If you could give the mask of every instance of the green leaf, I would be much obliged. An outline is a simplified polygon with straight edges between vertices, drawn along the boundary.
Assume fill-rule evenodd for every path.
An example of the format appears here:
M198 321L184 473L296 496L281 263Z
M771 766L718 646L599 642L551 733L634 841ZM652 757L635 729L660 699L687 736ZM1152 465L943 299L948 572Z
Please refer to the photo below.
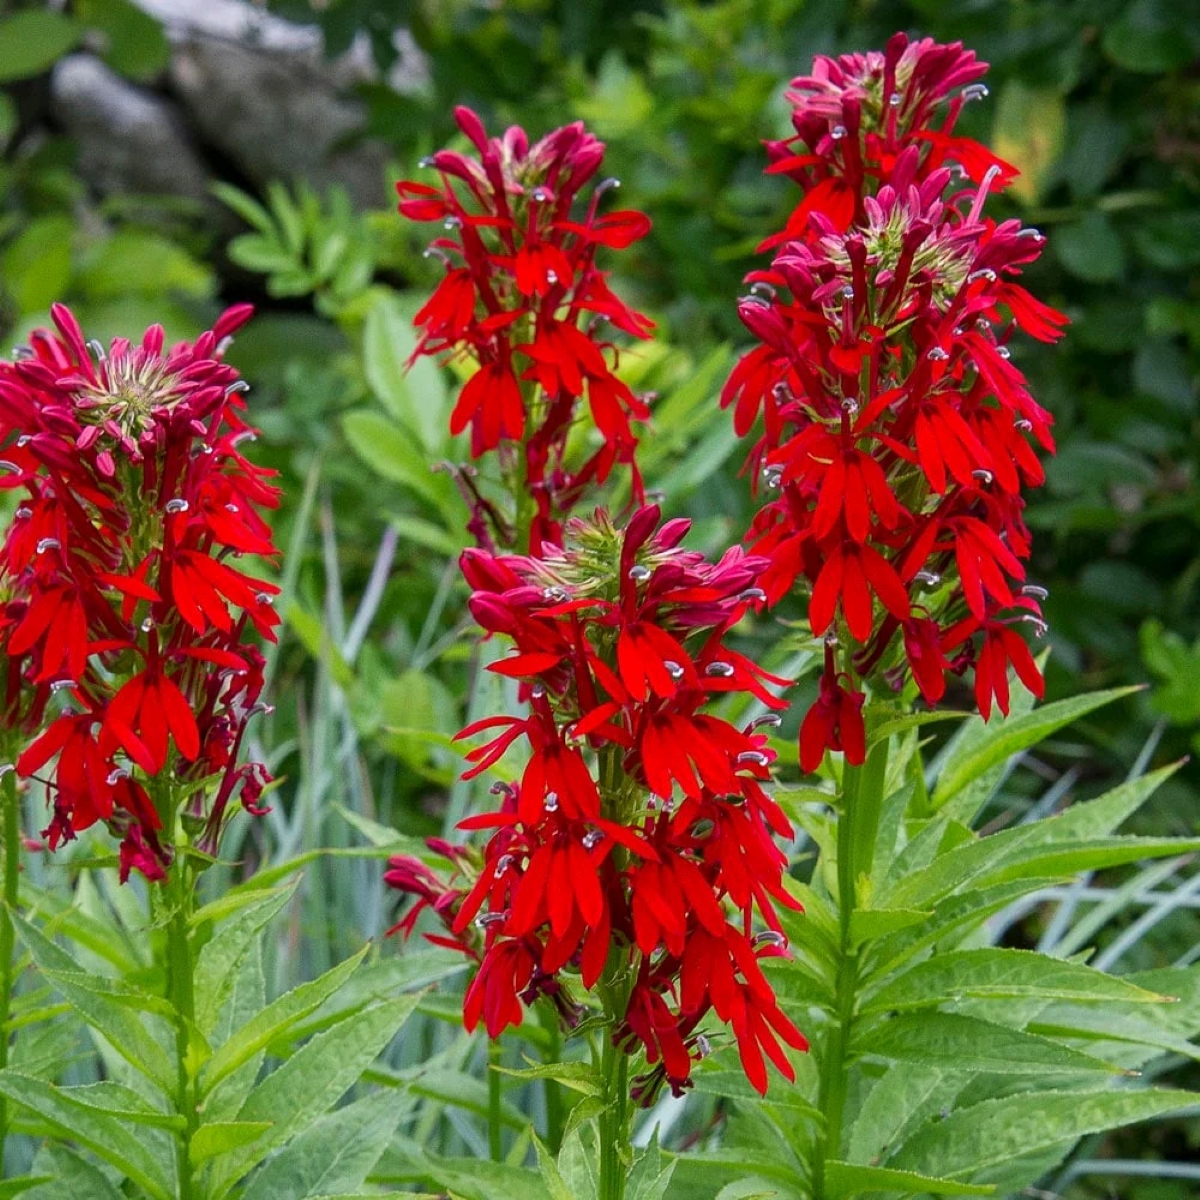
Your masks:
M600 1089L595 1076L595 1071L589 1063L576 1062L538 1064L527 1068L508 1068L492 1065L491 1070L521 1080L549 1079L554 1080L575 1091L588 1095L597 1094Z
M1169 999L1083 965L1024 950L1001 948L980 948L939 954L922 962L869 995L859 1012L867 1013L926 1008L961 999L1012 999L1069 1000L1087 1003L1129 1002L1138 1003L1166 1003Z
M258 1014L266 1006L266 987L263 966L262 940L255 940L234 975L234 980L211 1039L213 1045L220 1046ZM211 1091L205 1101L205 1117L207 1121L228 1123L234 1120L258 1078L264 1055L259 1054L229 1076L222 1084Z
M195 299L208 299L216 289L216 277L211 268L194 258L181 246L160 234L134 229L124 229L90 246L80 257L76 286L90 300L98 301L122 299L132 294L156 298L173 293Z
M50 1142L43 1145L35 1156L32 1170L52 1176L52 1182L40 1186L28 1195L27 1200L125 1200L124 1195L98 1166L64 1145Z
M547 1200L577 1200L565 1182L551 1153L541 1140L535 1133L533 1138L540 1172L546 1189Z
M211 191L217 198L238 215L250 226L266 237L274 239L276 235L275 223L270 213L250 194L223 182L216 182L211 187Z
M138 1010L150 1009L164 1016L171 1010L161 998L126 987L84 970L73 959L17 914L11 914L19 935L38 968L88 1024L108 1041L116 1052L148 1079L156 1083L169 1094L175 1085L174 1071L159 1042L154 1039L138 1017Z
M950 1071L1011 1075L1058 1075L1077 1072L1122 1073L1122 1069L1044 1037L972 1017L952 1013L924 1012L900 1015L877 1024L854 1039L852 1047L856 1053L876 1055L896 1061L927 1065Z
M21 11L0 20L0 83L36 76L48 70L55 62L78 44L84 31L80 24L48 9L31 9Z
M275 1200L282 1197L294 1200L352 1192L361 1187L396 1131L405 1110L394 1093L385 1091L375 1093L319 1119L302 1131L280 1152L255 1173L241 1194L241 1200Z
M417 436L428 453L437 454L448 440L447 392L440 371L432 360L422 357L408 365L417 345L411 320L400 308L393 296L384 293L369 310L364 323L363 338L364 369L372 391L387 407L391 414Z
M893 1156L888 1165L895 1168L919 1171L941 1176L978 1175L1008 1161L1055 1148L1086 1135L1195 1107L1197 1098L1195 1093L1167 1090L1116 1089L1105 1091L1054 1091L1016 1095L990 1100L956 1111L943 1121L929 1124Z
M234 918L224 922L200 951L196 961L195 982L196 1025L207 1038L215 1030L221 1009L225 1003L249 948L265 928L289 903L299 883L298 878L274 890L236 896L240 910ZM200 926L206 919L220 920L223 910L205 907L193 919L193 926ZM235 898L227 896L224 901L228 904Z
M1164 74L1184 68L1193 61L1194 53L1187 31L1181 24L1168 19L1174 5L1134 0L1116 20L1105 22L1101 44L1104 52L1111 61L1128 71L1146 74Z
M825 1163L825 1182L829 1200L838 1200L868 1192L901 1192L905 1194L927 1194L947 1196L974 1196L989 1195L995 1192L994 1185L975 1185L923 1175L914 1172L848 1163L832 1160Z
M200 1082L202 1094L207 1094L225 1078L295 1026L305 1017L315 1011L345 984L361 962L370 948L369 944L350 958L338 964L314 981L298 986L272 1002L218 1048L205 1065Z
M9 1200L49 1181L51 1177L44 1175L25 1175L27 1176L14 1177L0 1182L0 1200Z
M890 909L857 909L851 914L850 931L851 945L858 946L864 942L874 940L902 929L926 922L933 914L932 910L926 910L902 908Z
M576 1129L564 1139L557 1162L558 1169L572 1200L599 1200L599 1189L598 1165L600 1158L600 1149L596 1124L589 1124Z
M649 1145L637 1152L626 1182L626 1200L662 1200L670 1184L677 1163L673 1159L664 1165L663 1157L658 1145L657 1133L653 1133Z
M989 770L1043 740L1055 732L1083 716L1109 703L1140 690L1135 686L1085 694L1046 705L1016 718L988 724L984 735L975 740L968 753L950 760L941 770L932 800L935 808L943 807L969 784Z
M1101 211L1093 210L1080 220L1063 226L1055 232L1053 247L1059 259L1069 272L1090 283L1110 283L1123 278L1126 268L1126 257L1120 237L1109 219Z
M71 249L76 230L70 217L54 214L36 218L28 223L18 236L5 248L0 260L5 289L9 292L22 312L29 314L42 312L66 293L71 277ZM0 39L3 39L3 23L0 23Z
M1008 190L1027 205L1036 202L1045 190L1052 169L1062 153L1066 131L1066 110L1062 96L1057 89L1031 87L1015 77L1005 83L1000 93L990 145L997 155L1017 168L1020 173Z
M195 1168L208 1161L232 1150L252 1144L272 1127L272 1123L267 1121L258 1122L216 1121L202 1124L193 1135L189 1149L189 1159Z
M434 475L424 451L403 428L382 414L367 410L356 410L343 417L343 431L351 447L369 467L385 478L402 484L440 511L453 500L445 476Z
M166 68L170 58L170 47L159 23L129 0L76 0L74 7L76 16L88 26L101 32L104 39L102 58L118 73L136 81L148 81Z
M365 1008L307 1043L253 1089L237 1117L241 1121L271 1121L274 1127L249 1149L228 1154L219 1166L213 1185L213 1200L225 1195L234 1183L269 1153L315 1121L347 1091L387 1045L416 1006L417 996L409 996Z
M151 1152L152 1140L146 1137L144 1130L131 1130L120 1117L111 1116L76 1098L71 1090L9 1070L0 1071L0 1093L40 1116L58 1136L85 1147L116 1168L157 1200L169 1200L174 1194L172 1160L163 1161Z

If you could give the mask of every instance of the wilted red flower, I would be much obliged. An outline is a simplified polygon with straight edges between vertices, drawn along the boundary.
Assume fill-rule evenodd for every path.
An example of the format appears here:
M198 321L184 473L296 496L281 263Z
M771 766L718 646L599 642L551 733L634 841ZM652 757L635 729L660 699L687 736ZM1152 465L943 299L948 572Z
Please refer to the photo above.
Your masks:
M85 339L71 311L60 305L51 310L57 332L38 331L14 362L0 363L0 441L5 469L0 484L21 498L0 553L0 587L5 595L0 644L7 661L6 721L32 739L16 765L27 776L51 767L47 780L55 812L45 835L53 847L101 819L121 838L121 876L136 868L151 879L162 878L171 860L177 797L191 816L205 822L200 846L214 851L227 805L237 793L253 812L269 778L262 765L236 762L246 723L257 709L262 686L262 655L249 641L249 628L273 639L275 585L253 578L227 559L275 554L269 529L258 510L277 503L269 472L251 465L237 447L253 433L240 416L242 383L222 356L229 337L251 315L248 305L229 309L198 341L164 349L162 328L152 327L138 345L119 338L107 350Z
M1052 452L1051 417L1031 396L1008 346L1017 329L1043 340L1059 338L1065 317L1030 297L1016 280L1044 245L1039 232L984 217L986 196L1013 176L1013 169L951 131L963 101L978 93L985 67L960 45L942 46L895 36L884 53L818 60L814 74L793 83L795 142L771 146L774 165L804 186L806 196L781 237L770 269L755 272L739 313L759 342L736 366L722 396L741 435L764 417L749 463L772 493L753 523L749 542L771 561L761 583L774 604L798 585L807 596L811 632L826 642L818 699L801 724L801 766L815 770L825 749L842 751L855 764L866 754L861 712L866 680L899 689L910 674L927 702L943 698L947 672L975 665L979 711L1008 710L1007 665L1039 696L1042 677L1014 625L1028 620L1041 632L1040 591L1025 582L1030 545L1021 491L1045 479L1034 446Z
M755 584L766 563L735 548L714 564L680 546L688 522L660 522L656 507L638 510L622 531L603 512L567 522L563 547L543 547L543 557L498 557L480 550L464 553L463 573L474 588L470 607L486 631L512 639L514 653L491 668L519 681L528 717L488 717L466 728L461 737L486 736L468 755L470 778L514 755L525 760L519 784L497 786L506 797L501 812L467 818L462 828L493 830L477 880L458 904L452 932L464 937L473 926L483 930L482 968L467 993L464 1015L469 1029L482 1019L491 1037L522 1019L522 1003L547 994L572 1018L564 983L577 972L584 989L596 987L617 949L640 980L614 1034L621 1045L641 1041L649 1062L676 1090L687 1086L692 1061L701 1055L700 1026L711 1014L732 1027L754 1086L764 1091L763 1050L790 1076L776 1037L798 1048L804 1040L780 1010L758 967L748 932L756 914L780 943L778 906L800 907L783 883L788 861L773 836L791 837L789 822L764 789L774 755L762 727L779 723L770 710L784 706L772 689L786 684L725 644L729 630L764 597ZM724 973L711 989L680 988L680 979L707 936L730 948ZM767 713L743 728L713 713L712 702L729 693L751 696ZM647 1101L655 1089L643 1081L635 1091Z
M618 184L610 178L597 184L584 205L579 195L601 166L604 148L579 122L556 130L531 146L524 130L511 126L501 138L488 138L477 115L460 107L454 115L479 157L443 149L422 163L439 171L441 186L399 182L400 212L413 221L441 221L447 233L431 242L430 252L446 262L446 275L414 320L422 332L417 353L465 358L477 366L461 391L450 422L454 435L470 428L472 457L499 450L505 470L536 505L529 547L560 540L560 522L590 481L603 482L617 462L632 470L635 493L641 493L633 455L637 444L632 423L649 417L647 403L616 375L618 346L600 332L606 323L633 338L647 338L653 323L614 296L595 260L598 249L623 249L647 234L651 224L643 214L630 211L598 212L602 196ZM584 397L601 442L577 468L567 463L567 438ZM505 543L512 544L511 530L493 528Z

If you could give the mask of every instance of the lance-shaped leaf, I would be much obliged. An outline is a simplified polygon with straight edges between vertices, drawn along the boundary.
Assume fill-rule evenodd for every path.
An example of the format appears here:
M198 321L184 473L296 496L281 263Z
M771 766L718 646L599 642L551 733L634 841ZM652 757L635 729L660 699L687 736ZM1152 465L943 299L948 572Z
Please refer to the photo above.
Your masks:
M174 1194L173 1180L174 1170L172 1154L162 1157L154 1152L159 1143L146 1136L146 1130L132 1130L123 1118L108 1114L77 1098L69 1088L60 1088L44 1081L7 1070L0 1072L0 1093L38 1115L56 1135L86 1148L121 1172L156 1200L171 1200Z
M1116 1001L1135 1003L1166 1003L1170 999L1078 963L1056 959L1030 951L1000 948L981 948L934 955L870 994L860 1009L861 1013L936 1007L962 999L1011 999L1066 1000L1101 1004Z
M229 1075L277 1039L285 1038L303 1018L315 1011L349 979L367 953L369 946L364 946L358 953L337 965L314 981L299 986L278 998L257 1014L215 1051L206 1064L201 1077L201 1093L207 1094Z
M406 1110L394 1092L378 1092L321 1118L299 1134L255 1173L242 1193L241 1200L275 1200L282 1197L296 1200L356 1191L364 1182L389 1142Z
M13 921L36 966L89 1025L105 1037L116 1052L142 1074L169 1093L175 1086L174 1070L161 1044L151 1035L138 1014L142 1011L149 1011L167 1019L173 1012L163 999L86 971L69 955L17 914L12 914Z
M834 1160L825 1163L826 1195L832 1200L837 1200L866 1193L887 1192L943 1196L986 1196L995 1192L994 1185L976 1185L919 1174L914 1172L842 1162Z
M936 1012L902 1014L864 1029L851 1045L854 1052L961 1072L1013 1075L1060 1075L1080 1072L1122 1074L1123 1069L1045 1037L961 1014Z
M928 1124L890 1158L887 1166L945 1176L977 1177L1004 1163L1058 1147L1087 1135L1195 1107L1196 1094L1176 1090L1112 1089L1104 1091L1048 1091L1013 1095L986 1101L955 1112L943 1121Z

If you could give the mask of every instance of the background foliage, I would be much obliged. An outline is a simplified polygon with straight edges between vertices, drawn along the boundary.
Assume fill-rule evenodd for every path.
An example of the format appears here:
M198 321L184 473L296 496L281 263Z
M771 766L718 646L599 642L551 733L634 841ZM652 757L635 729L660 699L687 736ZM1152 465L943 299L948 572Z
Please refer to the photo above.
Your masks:
M1022 368L1058 423L1060 451L1030 515L1039 539L1034 573L1051 591L1051 697L1138 681L1154 685L1090 715L1006 778L990 815L998 821L1119 781L1145 747L1158 763L1200 744L1200 69L1200 12L1171 0L873 0L515 0L499 5L473 0L279 0L271 9L322 26L330 55L364 36L382 70L395 58L392 30L406 26L428 60L428 79L401 93L380 80L359 85L369 136L387 143L395 179L450 136L450 105L469 102L490 120L541 129L581 116L607 141L624 203L650 212L656 226L617 284L660 322L662 341L626 369L660 397L643 469L665 492L668 510L695 516L701 543L738 538L751 514L738 449L713 399L743 337L733 305L758 240L789 210L788 184L763 176L760 139L787 131L783 84L820 53L879 46L896 28L971 45L992 65L990 101L970 107L964 128L1022 167L1023 178L999 207L1046 231L1051 248L1029 276L1031 290L1073 317L1063 346L1021 346ZM289 634L271 662L277 711L259 733L272 768L286 777L273 814L232 850L248 861L361 843L365 830L428 834L449 828L470 803L450 747L474 670L454 565L464 512L448 475L427 472L426 461L465 456L444 435L450 381L425 363L407 376L408 318L435 273L421 257L421 234L401 226L382 178L375 210L356 211L346 196L282 180L255 196L234 171L220 191L227 227L197 206L142 196L91 197L45 104L45 72L77 46L98 47L115 71L147 88L164 90L169 45L159 25L126 0L78 0L61 14L30 3L0 9L0 332L17 343L56 298L69 301L98 338L164 319L173 335L194 334L227 298L256 298L264 312L237 343L235 361L255 381L261 457L279 468L289 501L280 516ZM316 861L298 900L295 934L276 947L278 979L313 976L391 923L374 861ZM1129 969L1169 968L1200 928L1182 895L1122 949ZM1195 833L1195 766L1166 782L1136 821L1144 833ZM1127 1135L1102 1153L1197 1159L1195 1121ZM1036 944L1058 920L1043 906L1007 928L1011 944ZM463 1047L443 1042L448 1088L470 1098ZM1102 941L1119 941L1147 908L1116 906ZM1158 1180L1121 1191L1166 1200L1190 1186ZM1093 886L1137 894L1125 875L1107 873ZM494 700L478 685L471 702L481 714ZM1089 1176L1069 1186L1106 1190Z

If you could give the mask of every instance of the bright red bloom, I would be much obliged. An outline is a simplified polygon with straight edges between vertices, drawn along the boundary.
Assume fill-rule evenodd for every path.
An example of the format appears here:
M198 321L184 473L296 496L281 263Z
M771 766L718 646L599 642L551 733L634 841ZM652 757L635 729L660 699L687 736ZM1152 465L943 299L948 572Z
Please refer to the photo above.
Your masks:
M520 484L537 502L531 549L561 539L561 520L591 481L603 482L616 463L628 465L638 497L641 485L633 460L637 442L632 423L648 419L650 409L616 374L618 347L599 332L605 321L632 338L647 338L653 323L614 296L595 260L598 248L624 249L649 233L650 221L640 212L597 212L601 198L617 181L601 181L585 203L580 194L601 166L604 148L579 122L556 130L531 146L524 131L513 126L500 138L489 139L476 113L461 107L454 112L460 129L473 142L478 158L445 149L424 162L442 176L440 188L406 181L398 184L401 213L413 221L442 221L448 234L436 238L429 249L446 263L447 274L414 320L422 332L417 353L465 358L479 365L464 386L450 421L454 435L470 427L472 457L519 445ZM579 466L567 465L567 440L583 394L602 443ZM509 534L480 500L474 532L489 530L504 543Z
M237 765L237 750L262 688L261 653L247 642L247 625L269 639L278 620L270 602L277 588L228 565L227 556L274 556L269 528L258 510L277 503L268 473L245 460L237 445L252 434L240 415L242 383L222 357L230 336L251 315L247 305L228 310L198 341L165 349L161 327L152 327L137 345L120 338L107 349L87 342L69 309L53 307L56 332L38 331L13 363L0 363L0 443L8 470L1 482L22 496L0 552L0 579L8 599L0 624L0 648L8 659L7 718L33 739L17 763L22 774L34 774L53 762L48 782L55 815L45 833L52 847L102 819L121 840L120 868L161 880L172 857L175 803L192 788L188 811L208 818L201 846L213 850L229 800L238 794L253 812L270 778L260 764ZM54 717L53 693L69 694L71 706ZM211 804L204 807L212 777L218 778Z
M727 633L763 597L755 585L765 563L735 548L715 564L679 546L688 522L659 523L658 509L643 508L619 531L603 513L566 523L563 548L543 548L542 558L498 557L470 550L463 557L463 573L475 588L470 607L487 630L511 639L516 653L492 668L519 681L530 715L485 717L460 735L488 737L468 753L468 778L522 752L526 759L519 786L497 785L506 798L501 812L466 819L463 828L493 830L477 880L458 903L451 932L463 939L473 926L483 930L482 968L468 991L463 1015L469 1028L481 1019L492 1036L522 1019L522 1004L546 994L571 1018L563 981L577 972L583 988L596 987L617 949L641 975L616 1038L641 1041L651 1067L661 1066L675 1089L684 1087L702 1044L696 1028L711 1014L732 1027L755 1086L765 1090L764 1052L790 1074L776 1038L800 1048L804 1041L779 1009L743 934L730 969L731 989L702 995L688 1007L673 1002L681 972L699 937L732 940L731 910L746 930L756 914L779 939L777 906L799 907L783 883L789 861L772 836L791 836L790 825L763 788L774 756L761 726L779 721L768 716L742 729L709 711L711 699L744 692L770 708L783 707L771 689L785 684L724 644ZM427 886L406 871L405 888L423 896Z
M722 396L741 435L763 414L762 433L748 459L772 491L750 530L751 548L770 559L762 584L772 605L799 584L814 636L826 639L825 666L816 703L802 723L801 760L806 771L818 765L825 749L844 750L852 763L863 757L862 706L868 681L897 689L910 674L929 703L942 699L948 673L976 664L976 694L985 717L994 698L1007 708L1007 666L1040 693L1040 672L1004 611L1016 609L1042 629L1036 594L1022 592L1030 546L1021 490L1045 479L1036 450L1053 451L1049 414L1033 400L1008 346L1016 328L1047 341L1060 337L1066 318L1035 299L1016 281L1045 243L1040 233L984 217L986 197L1013 177L1012 169L952 130L963 102L986 91L977 82L987 68L959 44L912 43L898 33L883 53L818 59L813 73L792 83L794 139L770 145L771 171L792 176L806 193L783 234L767 243L778 249L769 270L754 271L739 314L759 343L736 365Z

